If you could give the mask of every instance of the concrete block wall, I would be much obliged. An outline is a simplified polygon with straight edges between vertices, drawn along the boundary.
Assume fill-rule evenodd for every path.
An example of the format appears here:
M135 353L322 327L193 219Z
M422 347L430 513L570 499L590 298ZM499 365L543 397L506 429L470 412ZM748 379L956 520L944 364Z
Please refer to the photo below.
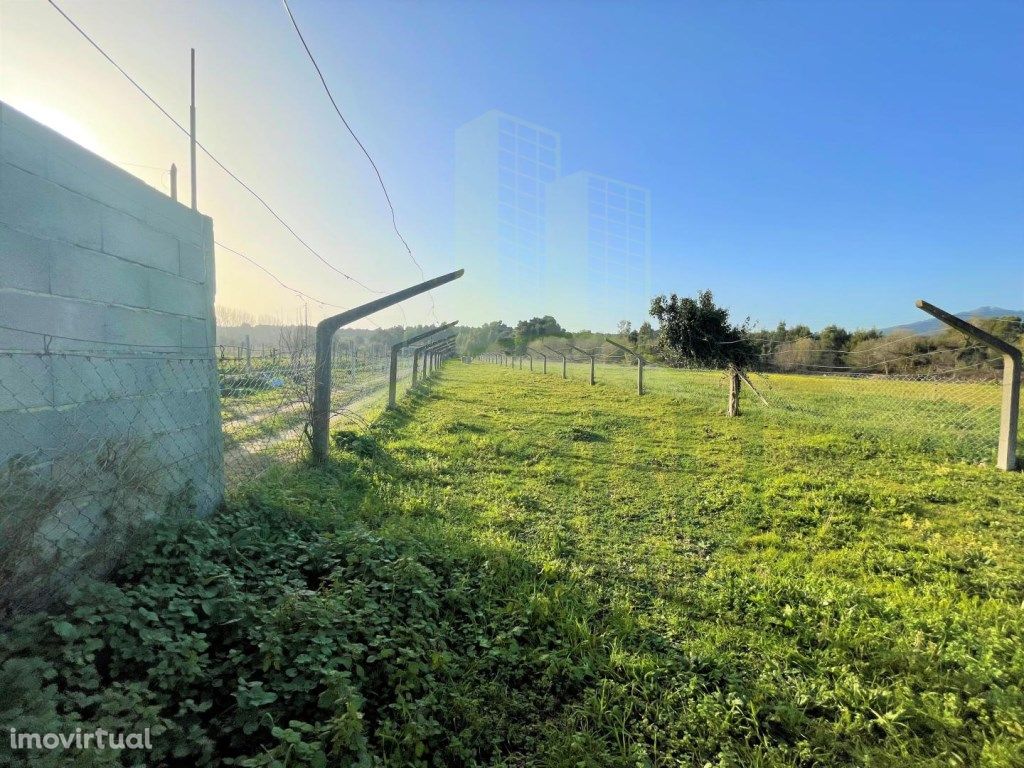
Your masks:
M131 443L135 464L154 468L160 492L166 498L189 496L198 513L207 513L220 501L223 485L221 435L215 346L213 233L211 221L7 105L0 105L0 469L16 460L57 481L60 468L95 461L91 454ZM54 513L68 518L62 537L85 536L96 520L75 521L102 512L102 502L68 503ZM159 512L159 499L149 505Z

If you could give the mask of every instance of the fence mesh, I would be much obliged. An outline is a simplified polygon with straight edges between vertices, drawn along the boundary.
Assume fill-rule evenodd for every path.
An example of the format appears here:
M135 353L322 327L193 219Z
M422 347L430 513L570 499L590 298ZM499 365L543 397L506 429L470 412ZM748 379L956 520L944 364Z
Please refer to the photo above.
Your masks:
M312 345L302 340L279 349L201 348L191 354L125 345L124 350L94 350L75 340L25 332L22 345L42 351L0 351L0 563L0 621L12 613L38 609L83 574L100 575L117 562L142 522L168 514L207 514L221 501L223 489L237 488L274 467L306 456L314 361ZM367 420L387 403L390 349L378 342L368 346L336 345L332 368L332 414L334 427ZM405 392L412 377L412 348L399 356L397 392Z
M311 342L284 349L261 350L257 355L241 347L233 351L219 348L217 367L220 384L225 473L229 486L258 476L272 465L301 458L307 449L313 386L314 354ZM332 424L363 423L386 404L389 380L390 352L388 346L378 343L362 348L340 343L332 351L331 396ZM398 357L397 390L399 395L409 387L412 370L412 349L407 349Z
M761 362L745 373L748 381L741 386L742 409L759 415L766 422L799 423L802 428L868 438L880 443L899 444L946 459L993 464L996 454L1001 403L1002 357L978 343L951 349L920 349L925 338L908 335L875 344L868 354L847 356L840 365L833 350L819 350L814 358L797 357L784 348L763 356ZM725 412L730 383L726 369L648 362L644 367L644 392L667 395L710 412ZM637 366L627 353L604 344L583 351L594 355L597 382L637 391ZM561 376L563 352L567 359L566 372L570 379L589 381L591 356L557 343L549 349L532 350L535 373L542 370L542 353L547 355L547 373ZM493 360L520 369L520 361L500 354ZM529 370L529 358L522 361L523 370Z
M0 527L0 611L36 608L75 573L101 573L117 560L141 522L169 512L207 513L220 499L220 446L211 438L210 421L216 419L216 376L211 357L133 350L114 353L72 350L57 352L0 352Z

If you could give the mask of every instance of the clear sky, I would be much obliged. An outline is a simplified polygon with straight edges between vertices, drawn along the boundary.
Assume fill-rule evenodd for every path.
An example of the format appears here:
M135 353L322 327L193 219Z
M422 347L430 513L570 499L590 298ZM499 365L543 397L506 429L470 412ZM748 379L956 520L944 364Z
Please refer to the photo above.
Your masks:
M292 7L348 119L377 161L395 203L399 224L428 276L463 265L475 278L434 292L438 316L475 323L491 320L485 268L452 259L454 131L488 109L499 109L556 130L563 138L563 173L587 169L648 187L652 202L652 281L655 291L688 294L710 287L740 320L881 327L919 319L912 301L920 296L957 312L984 304L1024 308L1024 3L1018 2L544 2L292 2ZM57 1L183 122L188 118L188 48L198 49L200 137L334 263L375 288L394 289L418 281L420 274L391 230L390 215L370 167L338 122L279 2L137 2ZM59 129L159 188L172 161L187 175L188 143L43 0L0 0L0 98ZM296 288L348 306L374 297L324 268L210 163L200 163L200 207L214 217L216 238L254 257ZM256 312L294 318L301 304L237 257L218 252L218 302ZM381 324L432 320L429 300L375 318ZM310 303L311 320L328 312Z

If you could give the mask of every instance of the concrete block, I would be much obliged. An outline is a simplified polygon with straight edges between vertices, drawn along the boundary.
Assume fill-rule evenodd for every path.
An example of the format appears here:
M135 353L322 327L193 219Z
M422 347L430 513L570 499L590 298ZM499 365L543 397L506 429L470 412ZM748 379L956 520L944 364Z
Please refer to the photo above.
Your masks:
M149 305L148 287L150 273L155 271L101 252L63 243L54 243L52 247L51 291L54 295L143 308Z
M215 340L209 333L209 321L193 318L181 318L181 343L183 351L188 354L201 354L205 348L213 347Z
M76 145L63 141L55 141L49 155L48 178L56 184L108 207L114 208L140 218L145 217L148 195L156 191L128 172Z
M212 259L197 245L185 242L180 242L180 260L179 273L181 277L200 283L206 283L212 268Z
M172 460L163 462L168 470L174 472L179 477L179 487L191 465L208 457L211 450L211 445L208 435L200 428L187 428L163 433L153 438L152 442L155 454L165 457L170 457Z
M43 334L84 339L102 339L106 311L103 305L47 295L30 294L0 288L0 324L30 332L35 336L34 343L22 348L34 351L43 347ZM73 348L82 348L82 344L70 343L54 337L51 343L51 351Z
M201 245L203 232L202 225L203 215L197 212L192 211L187 203L177 202L168 196L157 196L157 198L151 199L144 218L156 227L173 235L181 241L194 245ZM187 187L188 181L187 176L179 168L179 195L186 194L182 191Z
M154 396L148 397L147 411L151 415L151 423L158 428L154 432L170 432L186 429L199 429L209 423L209 410L203 398L197 396L197 392L178 392L171 394L165 394L159 397Z
M207 216L201 217L202 233L202 240L200 244L207 260L207 285L211 302L212 302L216 292L215 245L213 225L213 219Z
M32 354L0 354L0 411L24 410L45 407L54 405L51 364L52 357Z
M150 309L171 314L196 318L205 318L209 312L209 302L203 285L199 284L155 270L148 270L146 277L147 287L147 305Z
M169 351L180 347L180 318L173 315L115 306L106 308L101 339L105 342L117 345L137 345L163 351Z
M36 175L46 177L48 170L48 140L41 140L41 132L32 128L27 118L19 119L13 117L14 111L6 107L0 120L0 162L5 162Z
M38 334L12 330L0 326L0 352L9 351L19 351L40 352L44 351L44 337ZM2 306L4 302L2 293L0 293L0 315L4 315Z
M153 394L159 396L168 396L180 392L187 392L192 396L209 386L206 379L205 368L211 364L206 361L189 357L179 357L175 355L156 356L152 359L152 363L155 367L152 374L152 386L149 391Z
M104 208L102 215L102 246L99 250L140 264L158 269L174 274L178 274L179 259L177 239L166 233L154 229L133 216L111 208Z
M98 250L102 241L101 223L104 207L92 200L68 191L41 177L6 163L0 166L0 222L15 229L51 239L62 240Z
M47 293L50 289L50 241L14 229L0 223L0 286L42 293Z
M5 437L0 442L0 465L17 456L26 456L44 460L56 455L65 441L65 418L63 414L53 409L43 409L8 411L0 412L0 433Z
M54 405L59 406L140 396L153 391L156 385L154 380L155 362L142 357L126 358L74 354L52 356L53 388Z

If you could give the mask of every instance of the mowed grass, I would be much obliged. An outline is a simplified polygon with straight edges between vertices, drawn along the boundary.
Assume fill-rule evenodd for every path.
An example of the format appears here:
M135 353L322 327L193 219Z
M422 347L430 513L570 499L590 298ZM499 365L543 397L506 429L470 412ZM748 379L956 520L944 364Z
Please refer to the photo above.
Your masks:
M881 377L849 377L838 375L766 374L749 373L751 382L770 405L766 407L745 385L741 389L741 407L745 410L762 411L764 417L792 426L801 420L811 429L823 429L855 436L868 435L875 441L933 454L941 458L995 464L1001 397L1001 382L942 378L916 380ZM667 395L709 410L725 411L729 385L724 371L677 369L647 365L644 378L645 392ZM596 375L597 382L636 391L636 366L597 364ZM567 374L574 381L589 382L590 363L568 363ZM561 361L549 361L548 375L561 376ZM1018 442L1018 452L1024 456L1024 431ZM543 367L536 361L534 371L539 375Z
M49 615L27 616L11 627L0 650L0 720L23 733L154 730L143 764L282 768L338 766L841 766L1024 766L1024 476L952 459L848 422L840 427L793 410L750 407L730 420L715 387L657 390L642 397L608 377L597 384L488 365L452 363L373 421L338 420L331 463L322 469L277 465L208 520L172 516L138 535L108 583L85 582ZM19 753L0 746L0 765L139 765L136 752ZM850 421L869 409L862 398Z
M480 585L511 605L559 614L570 643L550 664L572 666L575 685L549 692L559 700L559 716L545 725L531 754L505 756L512 763L639 765L1024 765L1024 532L1024 476L944 461L853 431L836 432L751 409L737 419L724 418L718 405L655 393L639 398L622 386L563 379L549 364L548 376L490 365L450 363L427 395L415 396L371 431L387 460L374 462L375 491L387 511L366 520L385 535L417 537L492 552ZM523 559L540 575L524 582L503 564Z

